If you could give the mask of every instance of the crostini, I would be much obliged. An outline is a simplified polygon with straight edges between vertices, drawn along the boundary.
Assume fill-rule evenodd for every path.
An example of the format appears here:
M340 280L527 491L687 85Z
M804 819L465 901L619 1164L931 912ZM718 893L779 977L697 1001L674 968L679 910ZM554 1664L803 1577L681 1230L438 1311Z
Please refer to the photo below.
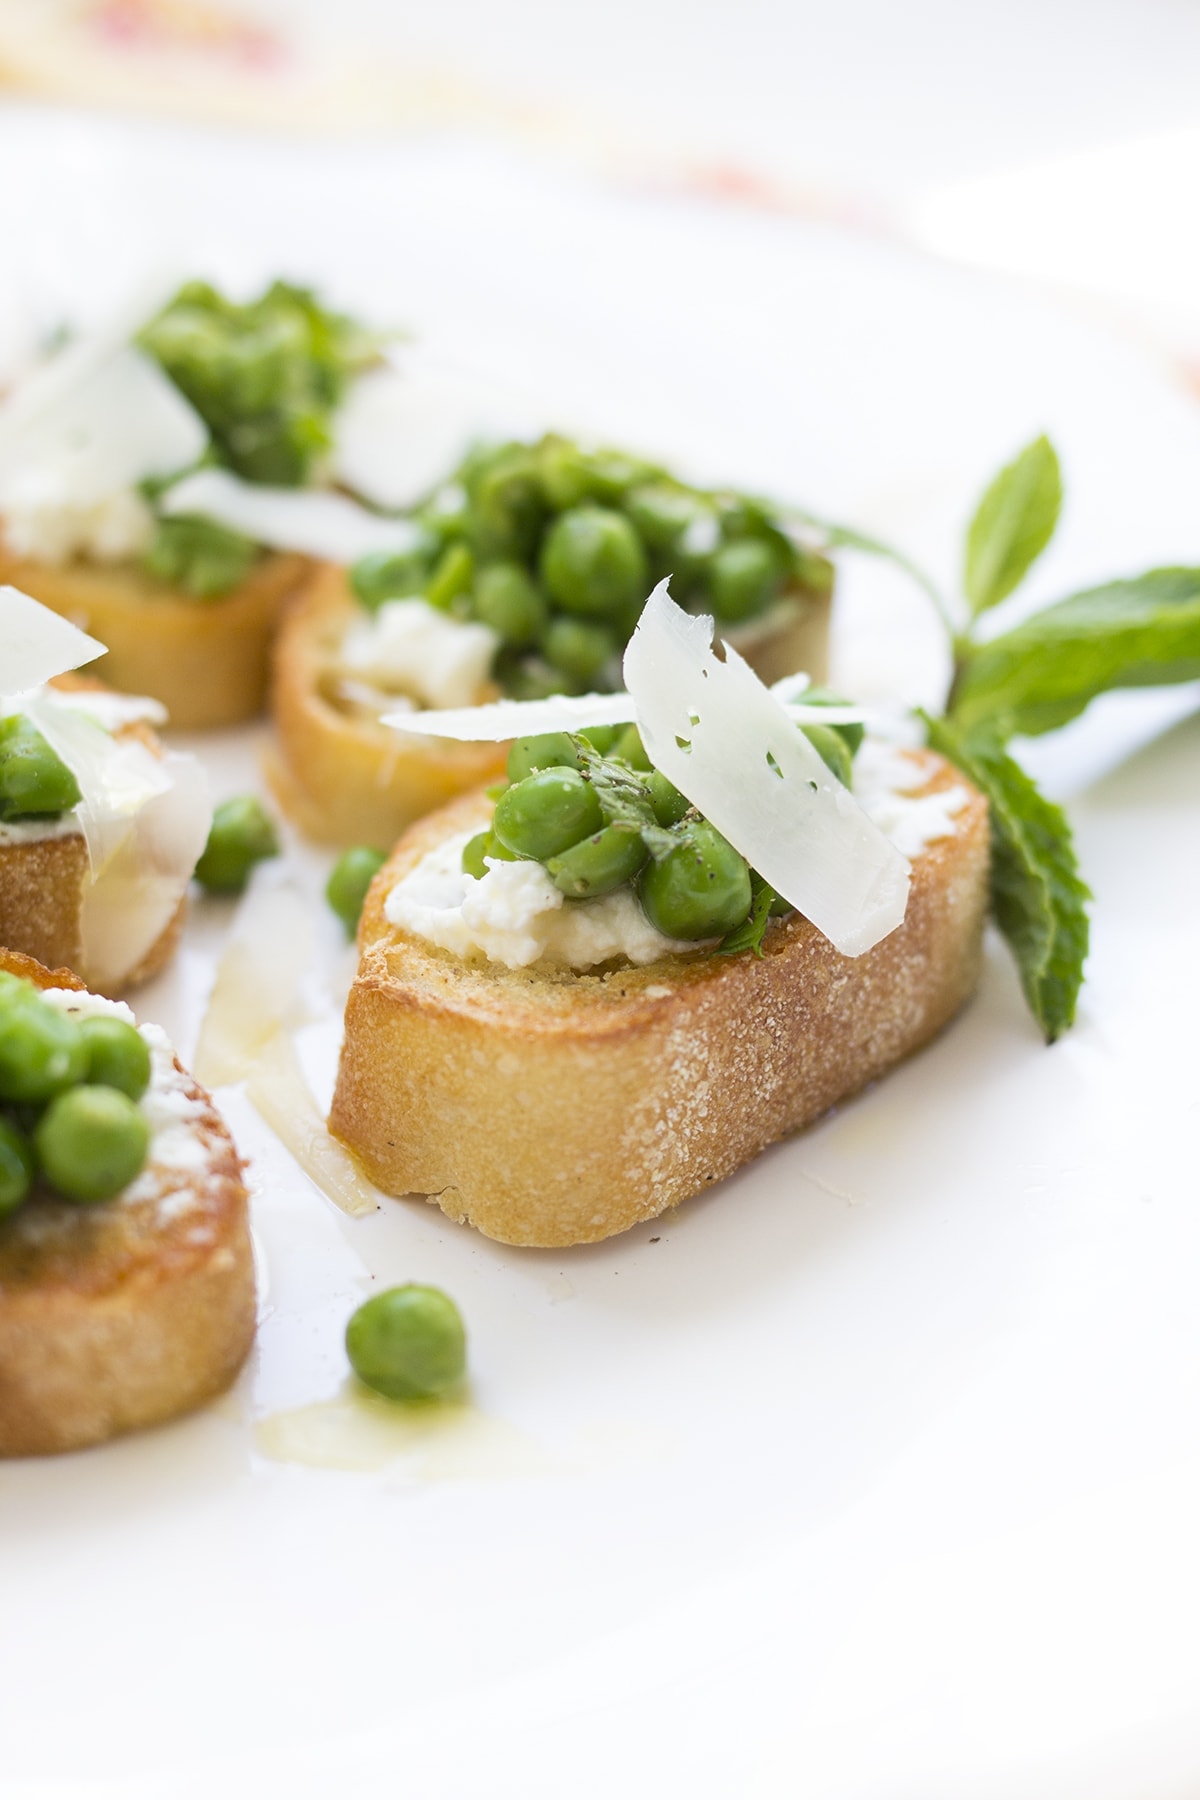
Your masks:
M260 712L265 698L268 648L281 608L308 571L304 555L170 502L179 477L200 463L217 464L248 482L295 490L321 481L332 413L350 378L376 355L375 343L351 321L323 310L309 292L278 282L252 303L234 304L203 283L189 283L153 318L69 342L7 396L0 410L0 580L19 587L102 639L110 648L105 677L121 691L151 696L167 706L174 726L185 729L234 724Z
M104 648L12 588L0 588L0 669L22 689L0 700L0 943L54 966L67 966L100 992L115 994L155 975L169 959L177 943L191 876L206 842L212 815L205 775L194 757L165 751L152 728L166 717L157 702L120 696L99 682L65 671L62 665L90 661Z
M229 1387L247 1355L255 1328L255 1280L240 1159L208 1095L179 1065L162 1031L148 1025L137 1028L127 1007L92 996L67 970L50 971L29 958L0 950L0 1457L41 1455L78 1449L189 1412Z
M967 1000L977 982L988 885L989 817L985 799L938 755L867 741L843 709L785 707L727 647L723 664L706 647L712 621L687 617L656 593L625 657L636 723L519 739L509 757L510 784L497 801L476 791L410 828L373 884L365 906L330 1126L385 1192L422 1194L491 1237L516 1245L563 1246L599 1240L680 1203L810 1122L930 1040Z
M271 708L279 739L270 771L279 798L307 834L330 844L367 843L385 849L414 818L496 772L482 747L435 742L379 728L380 714L397 706L452 708L506 695L518 698L619 686L621 654L650 579L668 573L690 610L715 610L721 629L769 682L802 668L821 679L826 661L833 567L819 552L801 543L765 505L729 491L699 490L638 459L551 438L476 451L412 516L416 534L409 549L362 558L348 573L326 567L289 611L277 642Z

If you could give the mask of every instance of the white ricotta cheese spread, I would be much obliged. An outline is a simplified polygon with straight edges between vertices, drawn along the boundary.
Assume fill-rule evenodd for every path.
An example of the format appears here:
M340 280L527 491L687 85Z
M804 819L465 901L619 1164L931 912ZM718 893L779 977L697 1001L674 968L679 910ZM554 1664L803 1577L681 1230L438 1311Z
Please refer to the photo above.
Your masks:
M900 749L879 739L865 738L854 760L854 794L866 813L910 861L931 843L954 833L956 817L968 800L967 788L958 785L920 797L913 790L927 784L923 767Z
M354 622L343 640L339 661L342 675L388 693L406 695L422 707L459 707L474 704L486 684L500 640L487 625L453 619L418 597L387 601L373 615Z
M698 944L666 938L649 923L632 888L627 886L595 899L567 902L539 862L487 859L488 872L481 880L462 872L461 853L471 834L459 834L432 849L393 889L384 907L390 922L467 961L490 961L518 969L539 961L583 971L620 956L639 966L669 954L696 950Z
M51 476L14 485L3 499L3 530L5 543L11 554L57 567L78 556L104 564L131 560L147 546L154 531L154 513L135 488L125 488L94 501L73 495L69 488Z

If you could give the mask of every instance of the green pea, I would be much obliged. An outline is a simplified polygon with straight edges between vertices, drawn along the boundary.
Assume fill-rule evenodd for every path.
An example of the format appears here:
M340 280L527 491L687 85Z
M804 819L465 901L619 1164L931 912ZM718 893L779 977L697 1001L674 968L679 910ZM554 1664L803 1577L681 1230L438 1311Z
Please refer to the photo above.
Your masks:
M684 488L665 482L656 482L635 488L625 499L625 509L646 544L654 550L668 552L676 546L683 535L699 518L712 517L711 510L700 497Z
M588 493L607 503L621 502L633 486L645 483L657 473L653 466L638 458L624 452L608 449L601 449L585 453L583 460L586 473Z
M485 860L492 834L486 830L474 835L462 849L461 865L463 873L476 879L482 879L488 873Z
M30 987L27 998L10 1000L0 1008L0 1100L16 1103L42 1104L85 1078L89 1056L78 1021L45 1002Z
M577 505L588 497L591 490L586 458L574 443L557 436L547 436L538 446L536 456L538 475L543 494L553 511L562 512Z
M494 667L495 678L509 697L520 700L535 700L561 694L563 689L563 677L539 656L527 654L516 655L501 650Z
M544 519L544 504L536 454L524 445L501 446L466 478L472 511L471 536L482 554L514 556L524 559L531 555Z
M619 738L625 727L619 726L595 726L584 729L578 735L586 740L598 754L605 756Z
M667 936L684 940L696 940L725 935L748 917L752 901L751 873L744 859L708 822L702 820L681 830L679 843L660 861L648 863L638 887L642 906L652 925Z
M75 777L52 749L40 732L22 716L16 715L0 724L0 820L58 815L76 805L82 797Z
M16 1211L28 1195L32 1186L35 1172L35 1160L32 1147L25 1136L12 1121L0 1115L0 1220Z
M115 1088L136 1102L145 1092L151 1080L151 1059L149 1047L139 1031L126 1021L113 1017L93 1016L80 1019L79 1026L87 1051L87 1067L84 1079L91 1084Z
M561 514L547 532L542 548L540 564L542 578L550 594L568 612L592 616L614 613L645 596L648 573L645 551L631 523L621 514L598 505L584 504Z
M496 632L506 642L519 647L535 641L546 624L548 609L544 598L526 571L517 563L509 561L490 564L479 570L474 589L474 609L477 618Z
M662 826L668 827L677 823L689 810L691 803L662 773L651 769L646 778L646 783L657 822Z
M811 725L803 728L803 733L816 750L835 777L846 787L851 787L853 779L852 754L843 737L833 728L821 725Z
M372 613L388 600L422 595L440 546L438 537L430 530L420 529L411 550L373 552L359 559L350 569L349 578L351 588L358 601Z
M760 538L743 538L723 545L712 557L708 572L712 602L718 617L732 621L746 619L763 610L782 587L782 579L778 556L771 544Z
M428 579L424 596L431 606L448 612L458 598L470 593L474 577L474 556L464 543L452 543L446 548Z
M509 782L519 782L536 770L555 767L579 768L579 758L570 735L564 732L555 732L517 740L510 749L507 765Z
M517 859L512 851L498 841L493 832L485 830L473 836L463 848L461 865L464 873L477 879L483 879L488 872L486 859L513 861Z
M466 488L456 481L440 487L414 516L415 522L431 534L437 542L446 543L464 538L469 534L472 519Z
M612 823L547 861L547 870L562 893L572 899L603 895L629 882L638 874L646 860L647 854L638 830Z
M622 761L635 770L649 771L652 767L636 725L631 724L622 730L617 740L610 748L607 754L614 760Z
M150 1131L145 1117L127 1095L107 1086L79 1085L61 1094L49 1104L34 1130L34 1144L41 1172L64 1198L83 1204L103 1202L121 1191L142 1169L149 1145Z
M224 801L216 807L206 847L195 869L196 880L210 892L234 893L242 890L255 863L279 855L279 841L273 822L260 801L254 796L241 796Z
M423 1400L442 1395L462 1382L466 1368L466 1339L462 1319L453 1301L439 1289L408 1283L376 1295L359 1307L346 1326L345 1343L351 1365L360 1382L393 1400Z
M860 721L836 724L829 727L843 739L852 756L857 754L865 735L865 725ZM819 706L823 705L838 706L845 704L844 698L826 687L811 687L803 693L804 704Z
M499 839L519 856L541 861L557 856L584 837L600 829L604 819L592 785L576 770L566 767L553 767L538 771L507 789L496 804L493 829Z
M547 660L575 685L585 688L593 683L607 664L618 655L619 645L613 632L603 625L591 621L560 616L551 621L542 639L542 648Z
M36 991L30 982L7 971L0 970L0 1009L10 1005L18 1005L36 995Z
M326 884L325 893L328 904L342 923L349 939L355 935L368 890L375 876L386 861L386 855L368 846L356 846L346 850L337 858Z

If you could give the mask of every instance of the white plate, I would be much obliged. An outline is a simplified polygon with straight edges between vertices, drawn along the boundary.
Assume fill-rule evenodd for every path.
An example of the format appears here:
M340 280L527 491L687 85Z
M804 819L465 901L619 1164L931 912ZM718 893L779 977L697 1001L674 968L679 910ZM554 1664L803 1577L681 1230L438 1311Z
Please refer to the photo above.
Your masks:
M1079 1028L1052 1052L1040 1047L1002 950L993 947L979 1001L933 1048L833 1118L667 1220L568 1255L504 1250L409 1202L353 1224L313 1191L237 1093L221 1095L251 1168L267 1283L258 1348L232 1399L181 1425L66 1460L0 1467L0 1588L5 1794L65 1797L347 1792L366 1778L417 1796L818 1795L823 1799L1174 1795L1199 1783L1200 1506L1200 1202L1195 1144L1200 723L1192 714L1111 771L1116 750L1185 709L1154 696L1121 704L1038 757L1054 786L1072 790L1082 859L1097 893L1095 950ZM565 426L588 426L895 533L952 579L962 518L982 480L1037 429L1052 431L1067 466L1068 512L1036 594L1156 562L1200 559L1200 416L1138 352L1025 293L829 228L602 188L472 143L330 148L229 140L15 111L0 120L6 297L93 308L165 259L251 281L278 270L315 276L344 301L407 323ZM372 1285L408 1278L444 1284L468 1319L477 1416L429 1439L348 1444L336 1405L326 1468L265 1455L260 1424L339 1394L344 1318ZM847 572L838 646L845 679L935 692L938 643L917 599L861 565ZM229 909L203 904L177 968L139 1000L190 1049ZM322 917L314 992L326 1015L303 1038L314 1077L328 1082L337 1032L330 984L346 971L332 921ZM254 733L204 742L221 792L254 778ZM298 851L283 874L315 895L324 863Z

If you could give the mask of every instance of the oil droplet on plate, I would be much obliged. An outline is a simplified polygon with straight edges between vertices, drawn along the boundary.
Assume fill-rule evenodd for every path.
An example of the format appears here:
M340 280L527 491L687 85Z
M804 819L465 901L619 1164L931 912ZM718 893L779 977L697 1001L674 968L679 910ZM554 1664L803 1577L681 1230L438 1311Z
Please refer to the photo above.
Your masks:
M255 1425L256 1449L271 1460L313 1468L357 1472L379 1471L403 1462L405 1474L424 1481L516 1477L562 1473L566 1465L515 1427L484 1414L465 1399L413 1404L391 1402L350 1381L331 1399L266 1416Z

